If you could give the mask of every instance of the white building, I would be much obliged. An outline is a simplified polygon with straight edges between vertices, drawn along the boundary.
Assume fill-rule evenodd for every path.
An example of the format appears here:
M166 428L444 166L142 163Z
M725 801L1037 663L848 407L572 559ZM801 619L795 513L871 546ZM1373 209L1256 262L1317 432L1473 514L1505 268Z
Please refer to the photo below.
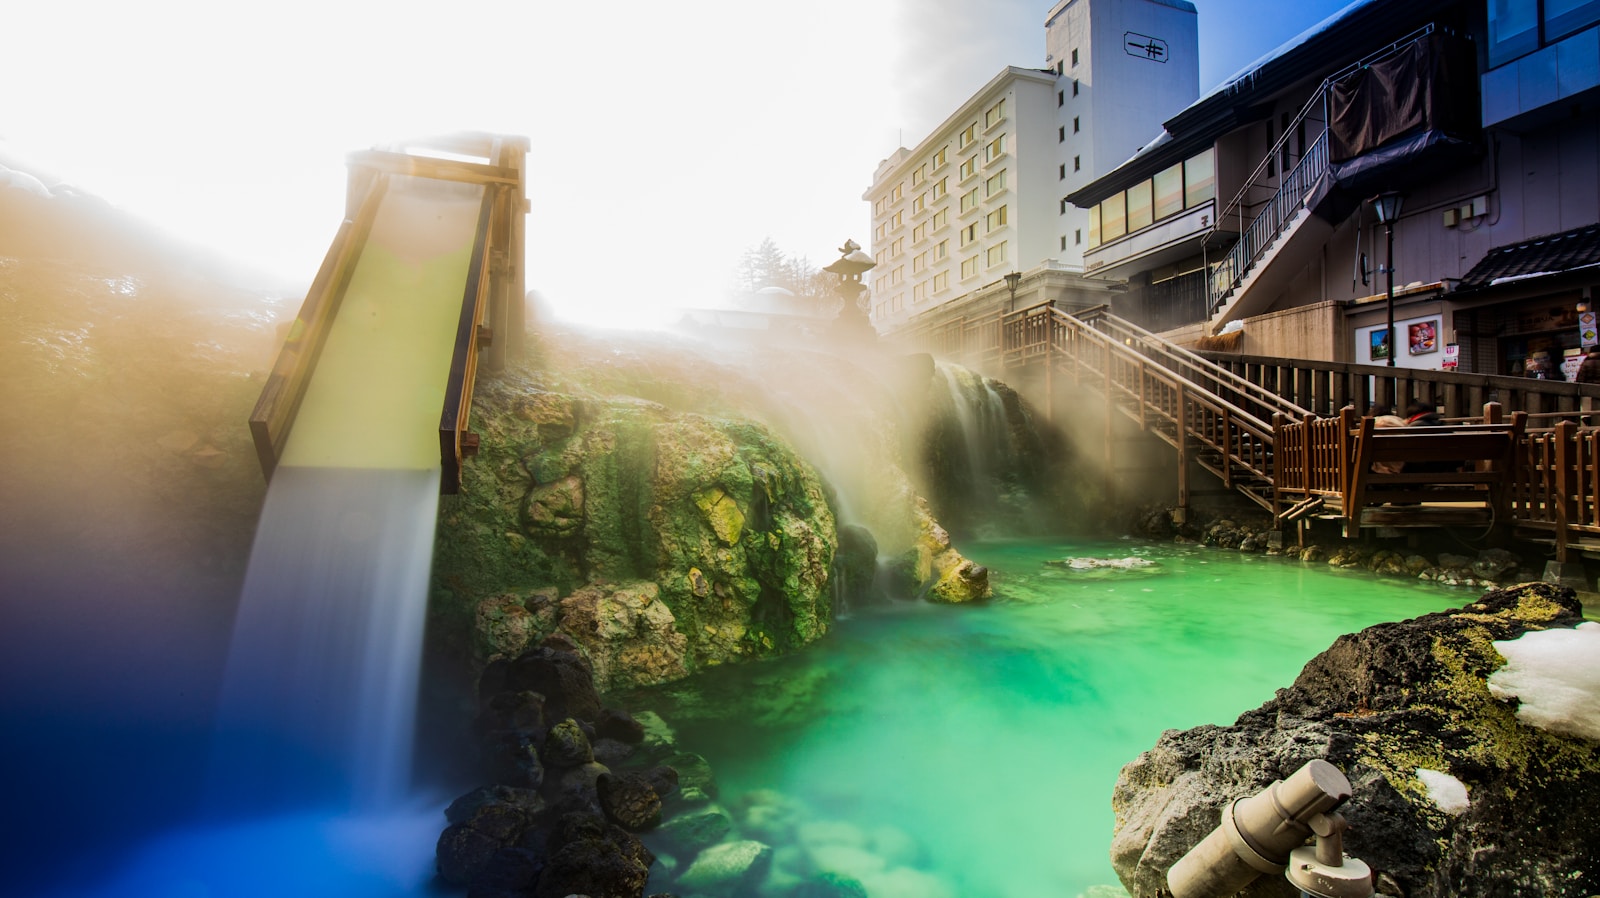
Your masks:
M1087 239L1087 213L1066 203L1066 194L1125 161L1161 129L1161 123L1199 95L1196 9L1184 0L1060 0L1046 18L1047 69L1007 67L963 103L914 149L901 148L880 163L864 199L872 203L872 253L877 265L870 274L872 320L880 332L894 331L914 317L993 284L1008 273L1048 269L1081 273Z

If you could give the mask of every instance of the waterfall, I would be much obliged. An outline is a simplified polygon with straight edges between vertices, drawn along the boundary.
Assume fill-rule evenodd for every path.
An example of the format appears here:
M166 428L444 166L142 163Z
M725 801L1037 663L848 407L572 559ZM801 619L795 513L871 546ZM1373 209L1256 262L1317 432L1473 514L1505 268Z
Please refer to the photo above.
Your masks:
M407 791L440 471L286 467L275 472L262 513L240 603L218 717L211 786L220 809L308 803L369 811L393 807Z
M943 387L959 433L961 453L964 457L964 473L975 498L981 498L977 492L995 487L996 479L1008 472L1016 456L1004 402L989 379L961 366L938 361L934 369Z

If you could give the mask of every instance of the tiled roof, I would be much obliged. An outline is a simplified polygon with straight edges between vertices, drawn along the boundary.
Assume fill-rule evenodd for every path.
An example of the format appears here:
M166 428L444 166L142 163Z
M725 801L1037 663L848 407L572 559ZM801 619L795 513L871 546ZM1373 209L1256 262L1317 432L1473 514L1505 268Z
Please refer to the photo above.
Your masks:
M1459 290L1478 289L1504 283L1560 273L1600 263L1600 225L1592 225L1491 249L1462 279Z

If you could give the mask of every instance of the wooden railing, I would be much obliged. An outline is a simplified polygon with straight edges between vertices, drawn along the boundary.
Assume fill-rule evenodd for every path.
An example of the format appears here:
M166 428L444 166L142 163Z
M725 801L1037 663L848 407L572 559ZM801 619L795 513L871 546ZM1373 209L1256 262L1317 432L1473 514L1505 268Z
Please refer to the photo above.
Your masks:
M1494 425L1533 406L1524 431L1519 425L1517 462L1508 468L1503 500L1495 498L1496 511L1509 510L1509 524L1522 536L1553 541L1557 560L1566 562L1586 538L1600 551L1600 431L1577 422L1585 399L1600 399L1600 387L1517 378L1211 353L1192 353L1096 307L1074 314L1043 304L986 319L959 319L924 336L925 346L936 354L996 372L1033 370L1102 392L1109 407L1178 450L1179 507L1188 502L1187 469L1192 460L1272 513L1281 527L1315 512L1351 508L1362 411L1375 403L1402 405L1412 396L1436 401L1453 424Z
M1552 426L1559 417L1574 417L1589 405L1600 405L1600 385L1584 384L1495 375L1435 371L1342 362L1326 362L1201 351L1199 356L1283 399L1322 416L1334 416L1347 405L1363 413L1375 404L1401 409L1414 398L1435 404L1446 418L1477 416L1485 404L1495 401L1508 411L1528 411L1534 426Z

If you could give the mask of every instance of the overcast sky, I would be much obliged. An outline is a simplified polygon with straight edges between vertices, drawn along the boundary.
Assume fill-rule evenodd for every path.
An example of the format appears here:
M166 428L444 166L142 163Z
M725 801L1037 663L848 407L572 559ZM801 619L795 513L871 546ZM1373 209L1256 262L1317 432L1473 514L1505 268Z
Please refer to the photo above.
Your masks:
M309 283L343 212L345 153L391 139L469 128L530 136L529 283L573 317L610 322L650 320L655 309L716 301L740 253L769 235L787 252L824 265L847 235L867 244L869 209L860 199L879 160L917 141L1005 65L1044 66L1043 0L810 0L783 4L744 0L687 0L677 3L554 3L547 0L464 0L450 4L387 0L293 0L251 5L175 0L22 1L8 5L0 44L0 152L26 159L168 229L256 267ZM1197 0L1203 91L1346 4L1344 0Z

